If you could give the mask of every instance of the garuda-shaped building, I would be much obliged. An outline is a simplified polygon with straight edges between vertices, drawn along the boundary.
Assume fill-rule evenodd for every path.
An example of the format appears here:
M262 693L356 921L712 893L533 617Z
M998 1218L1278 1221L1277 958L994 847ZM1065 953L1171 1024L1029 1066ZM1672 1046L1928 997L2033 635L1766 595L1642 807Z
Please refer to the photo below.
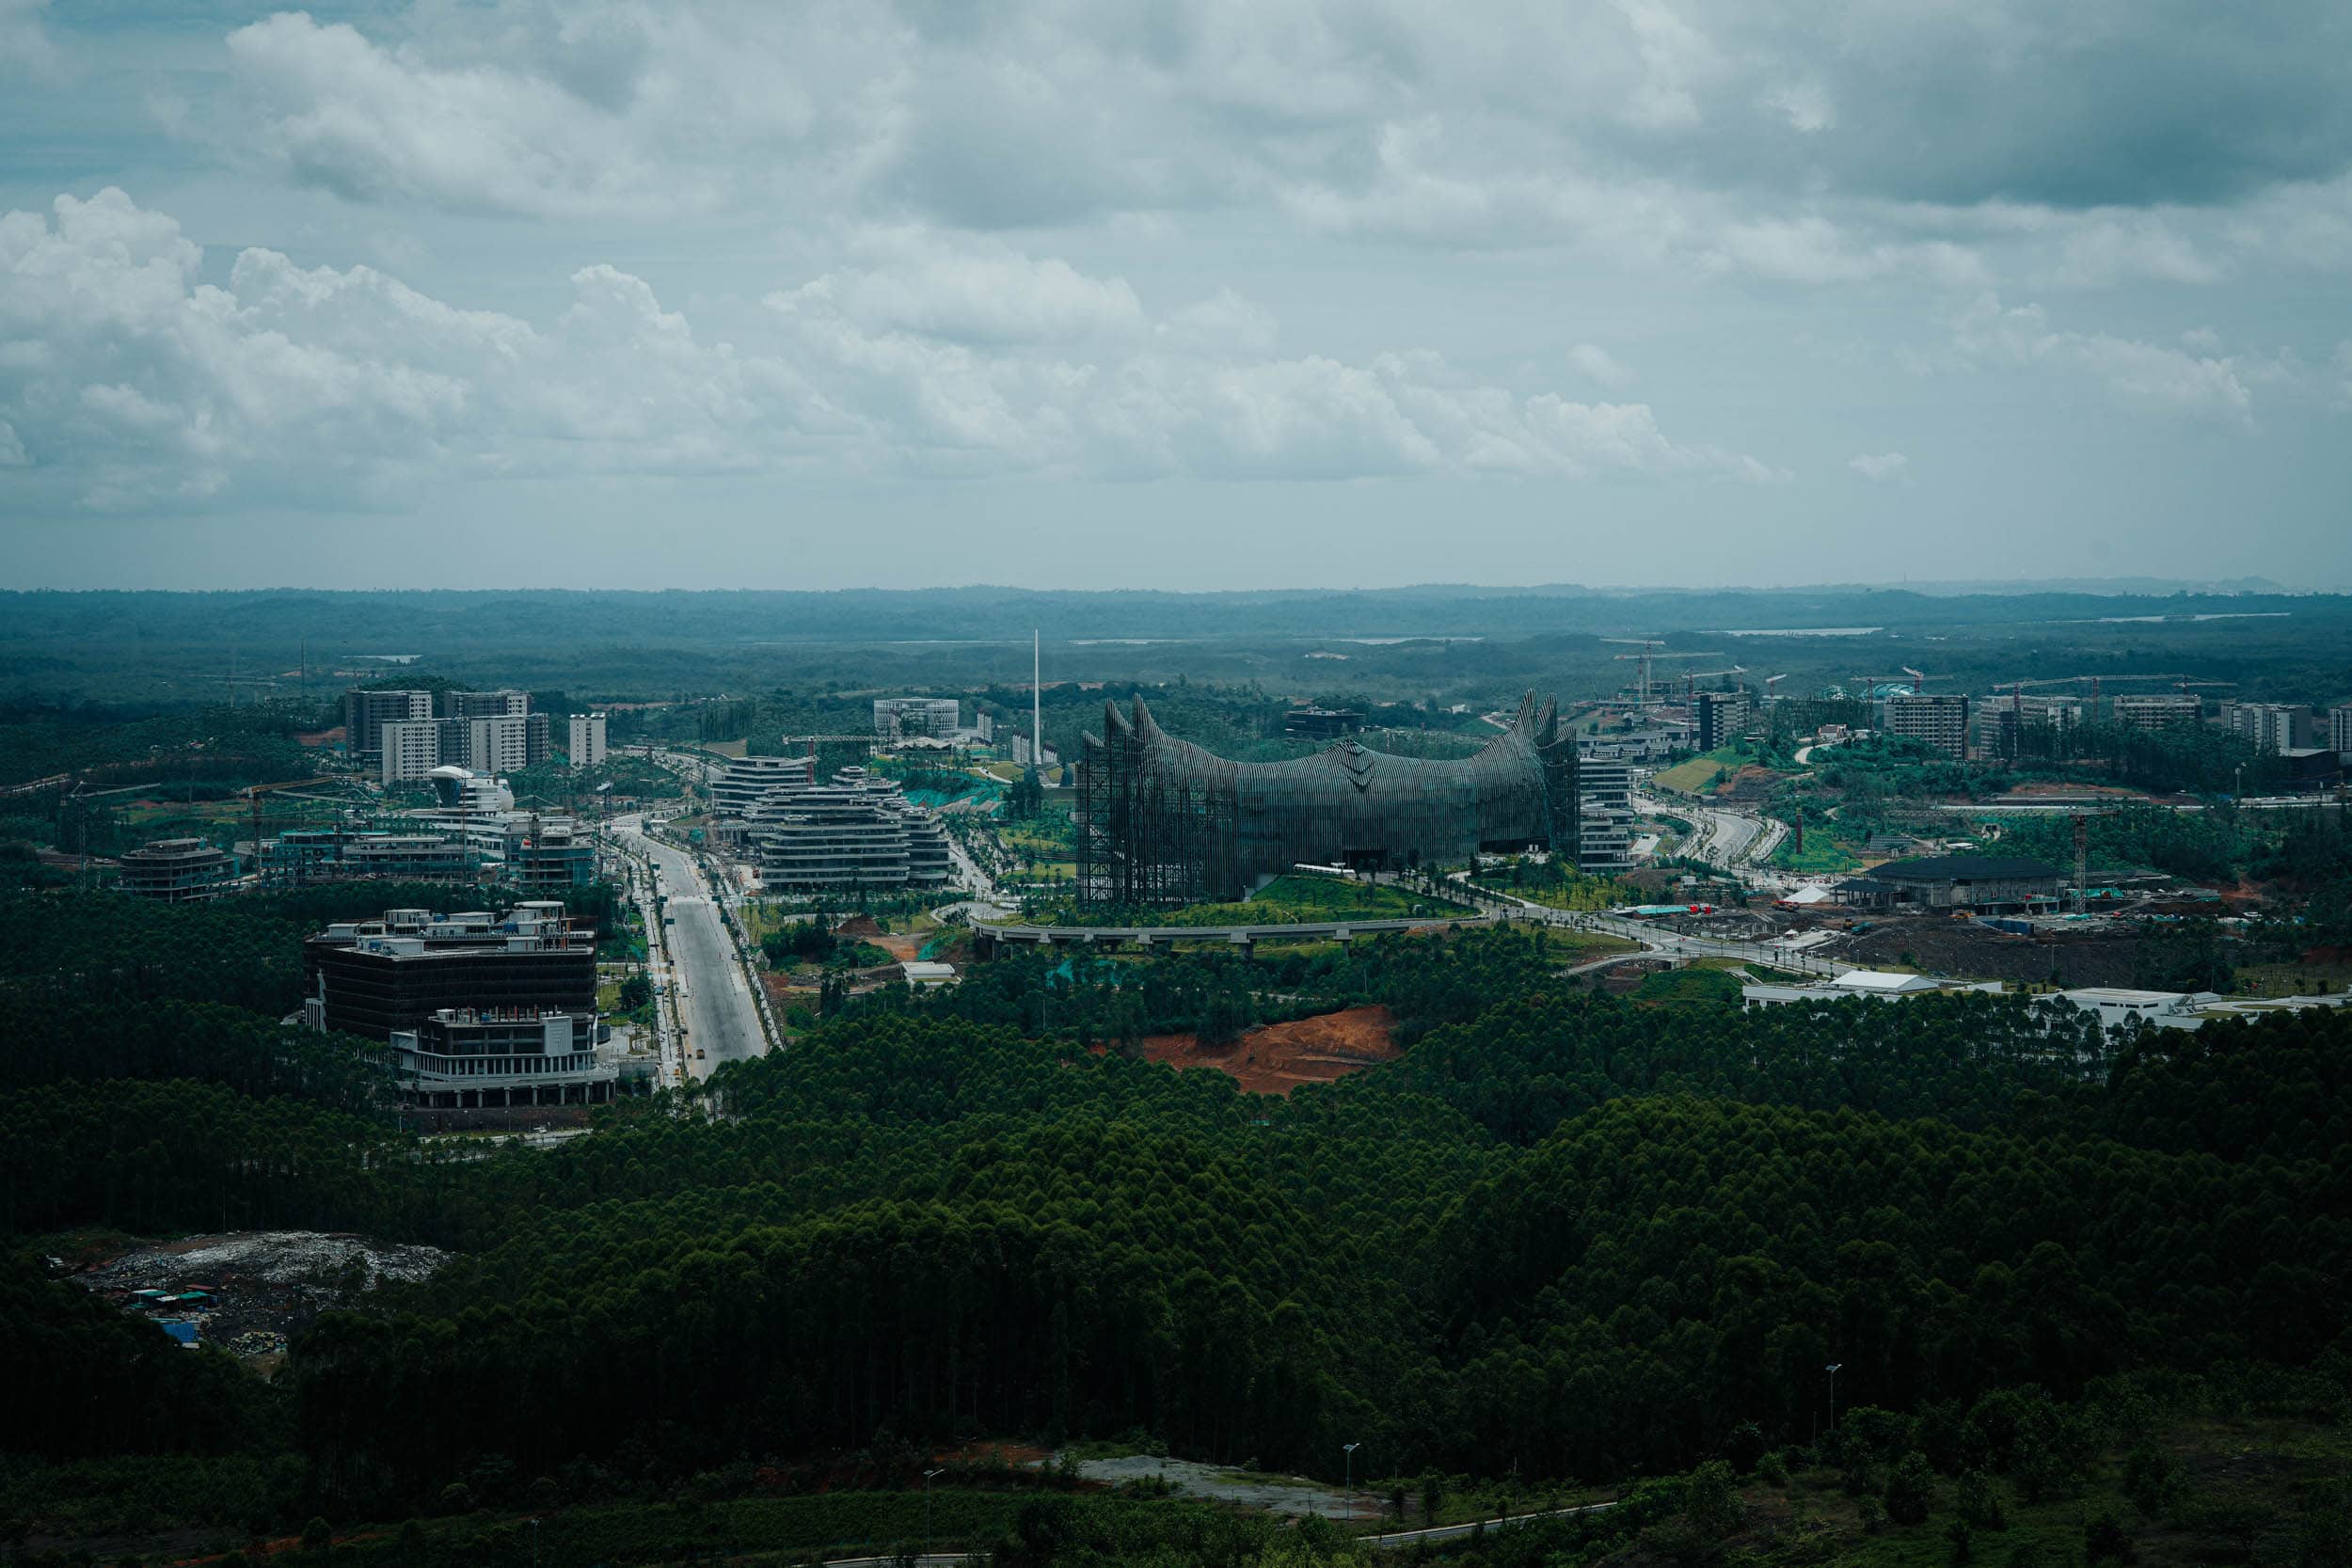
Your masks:
M1576 743L1559 729L1555 704L1546 703L1539 715L1531 694L1511 725L1468 759L1433 760L1379 752L1345 740L1306 758L1268 764L1235 763L1163 733L1139 697L1130 717L1106 702L1103 736L1087 736L1076 779L1077 879L1081 898L1112 906L1235 900L1265 878L1305 863L1392 872L1426 863L1462 861L1478 851L1518 851L1538 846L1574 856L1577 817Z

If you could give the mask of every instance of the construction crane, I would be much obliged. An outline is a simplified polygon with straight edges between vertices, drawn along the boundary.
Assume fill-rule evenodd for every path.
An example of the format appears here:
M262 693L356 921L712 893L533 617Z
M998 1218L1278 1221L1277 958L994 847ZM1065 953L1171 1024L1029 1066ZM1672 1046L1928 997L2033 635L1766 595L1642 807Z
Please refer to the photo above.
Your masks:
M1641 652L1613 656L1617 661L1638 660L1638 705L1646 709L1652 702L1652 662L1660 660L1709 659L1725 657L1721 651L1687 653L1660 653L1656 651L1665 645L1659 640L1610 639L1605 641L1637 645Z
M2087 883L2089 824L2091 817L2116 815L2116 807L2076 810L2073 815L2073 842L2074 856L2075 906L2077 913L2086 913L2088 906Z
M1902 673L1906 675L1912 677L1916 684L1915 689L1917 694L1925 695L1927 690L1927 683L1930 677L1923 673L1909 667L1902 667Z
M1767 676L1763 682L1763 689L1768 701L1773 696L1773 689L1780 683L1788 677L1786 673Z
M1685 707L1693 705L1695 693L1695 681L1700 678L1711 678L1726 675L1737 675L1746 673L1744 667L1736 664L1726 669L1709 672L1685 672Z
M250 804L255 879L258 885L262 877L263 813L263 798L268 795L293 789L340 786L342 781L329 777L314 776L310 778L245 786L244 792Z

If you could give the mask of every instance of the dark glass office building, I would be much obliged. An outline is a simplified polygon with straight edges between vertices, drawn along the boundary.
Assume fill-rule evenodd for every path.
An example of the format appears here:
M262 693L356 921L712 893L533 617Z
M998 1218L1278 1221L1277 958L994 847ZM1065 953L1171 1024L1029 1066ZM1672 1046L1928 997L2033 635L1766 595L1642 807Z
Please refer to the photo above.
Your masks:
M503 1010L572 1015L578 1049L589 1049L594 1037L596 978L594 930L567 923L560 902L523 903L502 915L479 912L441 915L421 911L389 911L381 920L334 926L306 942L306 1013L313 1026L385 1040L395 1031L418 1031L441 1009L481 1012Z

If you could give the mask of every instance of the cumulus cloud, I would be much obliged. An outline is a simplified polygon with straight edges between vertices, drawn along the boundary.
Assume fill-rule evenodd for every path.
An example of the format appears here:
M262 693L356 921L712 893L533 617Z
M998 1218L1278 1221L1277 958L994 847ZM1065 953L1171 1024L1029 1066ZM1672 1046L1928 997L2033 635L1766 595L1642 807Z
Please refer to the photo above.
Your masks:
M788 9L739 0L656 8L634 0L503 0L464 8L423 0L360 29L283 12L230 35L240 92L221 135L354 200L416 200L470 211L566 214L783 202L989 231L1071 225L1114 214L1268 205L1321 230L1458 246L1572 245L1818 286L1918 274L1971 290L1989 286L1984 261L1959 240L1914 232L1936 214L2010 206L2055 214L2060 253L2044 276L2071 284L2137 276L2200 281L2219 264L2193 237L2137 221L2141 211L2203 208L2342 179L2352 166L2352 53L2339 47L2325 0L2219 12L2202 0L1987 1L1824 8L1806 0L1581 0L1533 8L1506 0L1434 8L1334 0L1186 0L1143 8L1049 0L976 9L819 0Z
M2094 214L2064 235L2053 281L2063 286L2100 287L2129 279L2146 279L2183 284L2213 284L2225 277L2221 261L2201 252L2193 241L2170 222L2153 214Z
M1900 451L1890 451L1883 454L1859 454L1849 460L1848 467L1874 483L1904 478L1907 474L1910 459Z
M1044 342L1136 335L1146 326L1142 304L1124 278L1095 278L1083 274L1057 257L1033 261L1009 247L978 244L943 249L917 233L868 242L882 254L875 263L818 278L789 296L811 309L831 308L864 322L956 341L1004 343Z
M1581 374L1603 387L1614 388L1624 386L1632 379L1632 372L1604 349L1590 343L1579 343L1570 349L1567 356L1570 365Z
M712 341L642 278L605 264L575 271L568 302L545 325L436 300L373 268L308 268L266 248L240 252L222 286L199 281L202 254L171 219L110 188L87 201L60 197L51 217L16 212L0 218L1 459L14 452L70 481L91 507L153 506L251 491L384 492L422 474L781 472L1350 480L1426 471L1581 478L1710 476L1768 483L1786 476L1751 456L1668 438L1647 404L1588 403L1477 383L1429 353L1379 354L1364 361L1275 353L1272 317L1229 293L1152 317L1128 284L1011 249L901 232L868 245L864 259L769 295L765 325L738 340Z
M2249 430L2253 424L2253 399L2248 382L2268 373L2233 357L2193 352L2106 334L2057 329L2040 306L2004 307L1994 294L1979 295L1955 323L1953 341L1965 360L2018 370L2047 365L2096 377L2122 401L2153 410L2213 420Z

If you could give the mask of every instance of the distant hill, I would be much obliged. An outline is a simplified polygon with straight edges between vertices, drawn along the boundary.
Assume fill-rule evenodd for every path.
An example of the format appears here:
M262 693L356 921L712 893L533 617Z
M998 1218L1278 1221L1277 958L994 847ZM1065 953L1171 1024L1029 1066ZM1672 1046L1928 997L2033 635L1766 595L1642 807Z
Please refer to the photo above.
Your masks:
M2316 597L2247 586L2217 591L1985 585L1691 591L1444 585L1373 591L1291 589L1218 593L1042 591L1000 587L890 591L312 591L15 593L0 594L0 641L286 642L303 637L332 657L579 641L584 633L673 643L954 641L1023 639L1041 626L1051 640L1268 637L1520 637L1549 633L1638 636L1731 630L1859 626L1930 628L2151 614L2314 612Z

